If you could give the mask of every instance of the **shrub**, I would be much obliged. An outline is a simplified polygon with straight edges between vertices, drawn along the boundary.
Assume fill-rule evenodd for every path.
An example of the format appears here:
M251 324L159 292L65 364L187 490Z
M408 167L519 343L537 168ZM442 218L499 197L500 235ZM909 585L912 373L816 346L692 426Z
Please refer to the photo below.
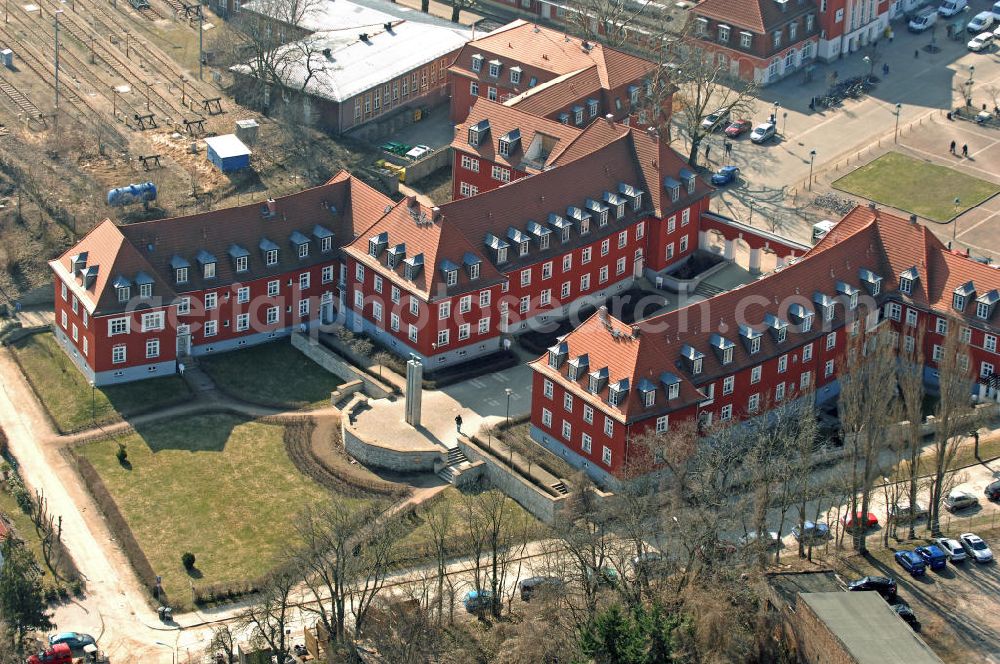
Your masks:
M128 455L126 445L123 443L119 443L118 448L116 452L116 457L118 461L121 465L125 465L128 459Z
M189 571L194 569L196 558L194 554L190 552L186 552L182 554L181 559L183 565L185 569Z
M64 601L69 599L69 590L64 586L59 586L57 591L59 599Z
M70 582L70 590L74 596L78 598L83 596L83 588L82 583L79 579L75 579Z
M361 337L352 342L352 350L359 355L366 357L370 356L374 348L374 344L366 338Z

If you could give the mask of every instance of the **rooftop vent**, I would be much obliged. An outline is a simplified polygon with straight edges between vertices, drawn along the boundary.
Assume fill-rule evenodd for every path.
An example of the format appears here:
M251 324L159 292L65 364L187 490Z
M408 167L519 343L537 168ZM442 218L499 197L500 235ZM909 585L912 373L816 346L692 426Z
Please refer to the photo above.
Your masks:
M393 26L391 22L386 22L383 26L386 31L392 31Z
M359 36L360 41L367 43L369 40L369 35L366 33L360 33Z
M322 51L323 55L329 60L332 60L332 52L330 48L324 48Z

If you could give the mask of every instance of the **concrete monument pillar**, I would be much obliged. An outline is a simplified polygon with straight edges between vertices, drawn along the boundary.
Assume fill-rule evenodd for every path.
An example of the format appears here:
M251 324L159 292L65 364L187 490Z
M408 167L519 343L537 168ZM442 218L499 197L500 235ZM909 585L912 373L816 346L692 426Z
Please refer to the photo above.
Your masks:
M423 366L421 362L415 355L411 355L411 359L407 361L406 376L405 409L405 421L413 427L420 426L422 401L422 382Z

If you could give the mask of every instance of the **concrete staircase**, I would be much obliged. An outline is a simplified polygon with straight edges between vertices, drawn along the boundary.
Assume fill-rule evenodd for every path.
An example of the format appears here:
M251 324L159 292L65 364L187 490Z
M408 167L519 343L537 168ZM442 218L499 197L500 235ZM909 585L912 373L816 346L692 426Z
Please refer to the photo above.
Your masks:
M551 488L561 495L566 495L569 491L565 484L560 480L552 484L551 483Z
M218 389L211 377L200 368L195 358L188 356L181 360L184 366L184 370L183 379L186 381L193 392L202 394L214 392Z
M698 295L707 299L724 292L724 289L710 284L703 280L697 287L694 292L695 295Z
M469 460L460 448L456 446L448 449L446 464L438 473L441 478L450 484L454 484L454 479L458 471L464 464L468 466Z

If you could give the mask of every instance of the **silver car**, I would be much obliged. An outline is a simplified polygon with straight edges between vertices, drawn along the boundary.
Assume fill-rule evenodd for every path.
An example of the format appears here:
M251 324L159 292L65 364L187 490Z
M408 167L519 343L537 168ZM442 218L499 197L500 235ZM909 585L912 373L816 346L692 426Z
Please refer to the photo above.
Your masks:
M978 498L968 491L953 490L946 498L944 502L945 506L948 511L953 513L957 511L974 507L978 505Z
M978 536L972 533L964 533L960 535L959 540L968 554L977 562L982 563L986 563L993 560L993 556L992 552L986 543Z
M939 537L933 541L949 556L952 563L956 563L963 562L967 559L967 555L961 543L954 539L943 537Z
M761 144L769 140L775 136L776 132L776 127L774 123L766 123L759 124L753 129L750 137L752 142Z

